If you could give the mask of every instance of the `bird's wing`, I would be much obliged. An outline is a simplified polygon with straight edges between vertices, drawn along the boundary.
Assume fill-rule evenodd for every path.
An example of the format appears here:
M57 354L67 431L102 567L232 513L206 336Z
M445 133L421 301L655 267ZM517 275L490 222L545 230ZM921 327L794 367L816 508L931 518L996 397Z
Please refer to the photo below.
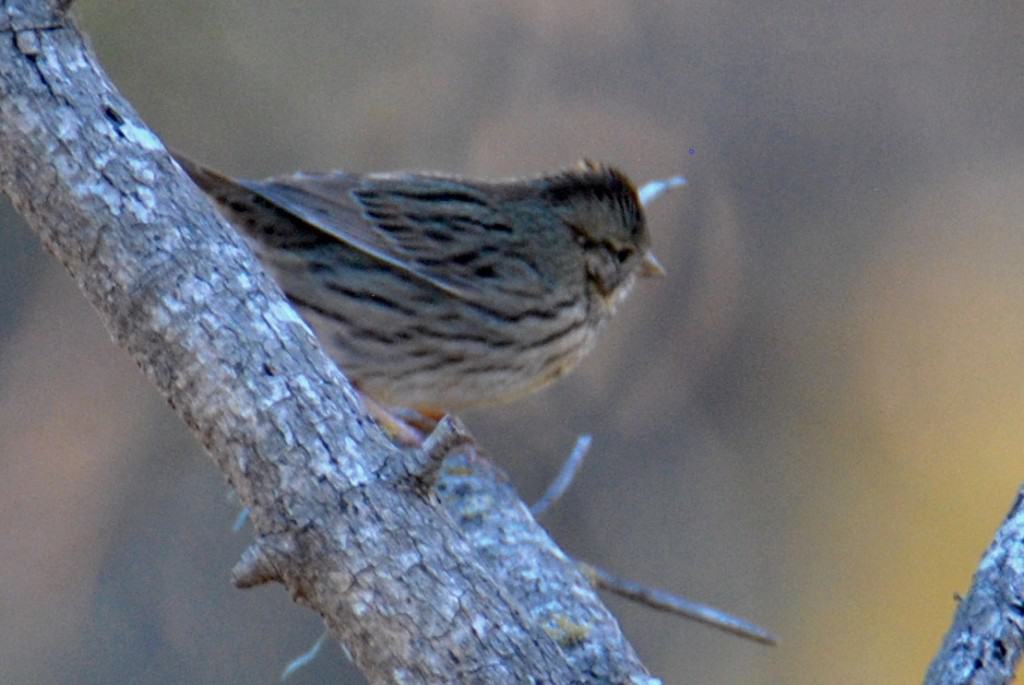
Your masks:
M528 234L512 225L513 219L498 207L483 185L449 177L403 173L367 176L333 172L322 174L298 174L259 181L241 181L241 185L322 232L382 262L428 282L451 295L465 299L479 300L481 295L495 295L503 292L509 296L542 295L553 286L541 267L529 257Z

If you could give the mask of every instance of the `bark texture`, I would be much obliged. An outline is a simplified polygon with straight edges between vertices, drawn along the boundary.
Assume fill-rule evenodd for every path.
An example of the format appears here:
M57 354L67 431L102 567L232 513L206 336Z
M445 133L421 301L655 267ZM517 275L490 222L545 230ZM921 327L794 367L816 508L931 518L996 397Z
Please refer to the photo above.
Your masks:
M196 435L251 512L258 538L234 571L239 586L281 581L296 601L318 611L372 683L654 683L587 582L534 521L500 473L475 456L472 441L436 435L428 450L399 450L365 417L354 391L256 263L247 248L175 166L163 146L109 82L76 26L61 13L59 2L0 0L0 185L52 253L66 266L119 345L125 348Z
M976 572L969 593L959 601L953 625L948 632L941 648L931 665L925 680L926 685L999 685L1014 681L1014 672L1024 651L1024 488L1022 486L1010 511L982 559Z

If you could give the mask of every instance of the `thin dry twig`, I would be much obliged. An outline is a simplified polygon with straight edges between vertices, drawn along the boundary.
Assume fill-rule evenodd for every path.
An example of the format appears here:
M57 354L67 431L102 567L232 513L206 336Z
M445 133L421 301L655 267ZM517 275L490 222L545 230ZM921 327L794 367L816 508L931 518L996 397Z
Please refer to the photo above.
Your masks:
M531 507L531 514L536 518L540 518L567 492L580 468L589 450L592 440L591 436L584 434L579 437L572 451L555 478L541 497Z
M328 636L328 632L324 631L311 647L307 651L290 661L285 667L280 675L280 680L285 681L297 672L315 660L320 654Z
M649 607L699 622L722 631L766 645L774 645L778 642L774 635L757 625L709 606L688 600L661 589L653 588L618 576L586 562L578 562L585 575L591 578L595 586Z
M576 560L577 564L593 585L654 609L671 613L762 644L775 645L777 640L771 633L753 623L712 607L686 599L678 595L617 576L588 562ZM580 468L591 445L591 435L581 435L556 477L539 500L531 506L531 514L537 519L548 511L568 490Z

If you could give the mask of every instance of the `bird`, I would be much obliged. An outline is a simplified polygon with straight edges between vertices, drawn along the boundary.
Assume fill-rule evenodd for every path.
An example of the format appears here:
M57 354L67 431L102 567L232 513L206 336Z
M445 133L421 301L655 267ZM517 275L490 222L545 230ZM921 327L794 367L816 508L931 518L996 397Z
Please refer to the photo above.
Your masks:
M384 407L406 408L435 419L450 412L512 401L539 389L568 373L583 359L638 278L658 277L666 273L652 252L643 207L634 184L616 167L587 160L554 173L491 180L428 172L353 173L341 171L290 174L259 180L234 179L173 151L175 161L245 239L301 317L310 325L324 348L359 391Z

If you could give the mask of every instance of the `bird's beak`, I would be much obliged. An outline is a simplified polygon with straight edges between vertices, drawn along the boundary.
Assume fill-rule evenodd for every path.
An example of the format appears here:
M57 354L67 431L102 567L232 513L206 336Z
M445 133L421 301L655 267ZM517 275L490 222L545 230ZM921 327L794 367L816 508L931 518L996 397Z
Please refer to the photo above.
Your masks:
M652 252L647 251L643 256L639 270L639 275L646 278L657 277L662 277L666 275L665 270L660 263L655 257Z

